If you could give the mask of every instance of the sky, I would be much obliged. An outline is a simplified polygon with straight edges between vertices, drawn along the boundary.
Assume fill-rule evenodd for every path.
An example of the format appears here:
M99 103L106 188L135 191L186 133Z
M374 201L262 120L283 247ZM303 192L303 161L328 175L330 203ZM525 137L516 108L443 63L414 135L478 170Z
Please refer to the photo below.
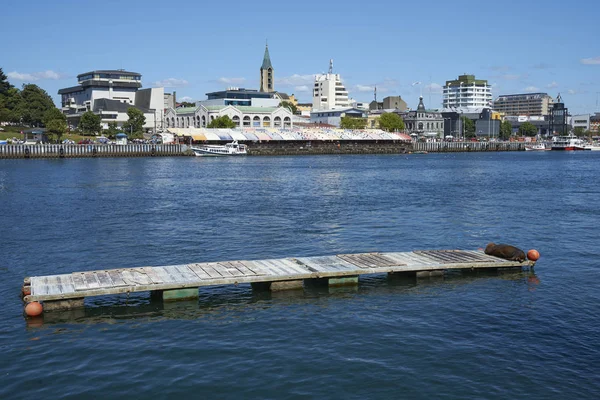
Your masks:
M427 108L441 108L441 86L465 73L490 82L494 99L500 95L533 92L546 92L555 98L559 92L572 114L600 112L600 0L573 0L567 3L555 0L445 1L436 0L407 2L381 0L377 2L329 1L272 2L260 1L143 1L29 0L3 3L0 27L0 66L14 86L33 82L47 91L59 105L58 89L77 85L77 74L100 69L123 69L141 73L144 87L164 86L166 92L176 91L178 101L204 100L208 92L223 90L231 86L258 89L260 68L267 40L274 70L275 90L293 94L302 102L310 102L314 74L327 73L330 58L334 60L334 73L339 73L351 97L364 103L373 100L373 88L377 87L378 101L389 95L399 95L415 109L422 94Z

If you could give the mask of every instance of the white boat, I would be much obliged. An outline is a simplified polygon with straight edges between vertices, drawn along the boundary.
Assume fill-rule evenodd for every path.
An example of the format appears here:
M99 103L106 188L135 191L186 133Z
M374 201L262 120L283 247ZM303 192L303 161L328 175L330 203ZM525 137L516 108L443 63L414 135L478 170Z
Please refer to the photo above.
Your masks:
M565 150L569 151L584 150L591 150L591 146L586 145L586 142L572 134L566 136L562 136L554 137L552 143L552 150Z
M526 151L546 151L551 149L549 148L547 148L545 144L546 143L535 143L537 144L530 145L526 145L525 148Z
M247 149L246 145L242 144L238 144L237 140L236 140L232 142L224 145L205 145L197 147L190 147L194 152L195 156L210 156L214 157L225 156L232 156L247 155Z
M584 147L586 147L586 150L596 151L600 151L600 143L591 143L593 144L588 144Z

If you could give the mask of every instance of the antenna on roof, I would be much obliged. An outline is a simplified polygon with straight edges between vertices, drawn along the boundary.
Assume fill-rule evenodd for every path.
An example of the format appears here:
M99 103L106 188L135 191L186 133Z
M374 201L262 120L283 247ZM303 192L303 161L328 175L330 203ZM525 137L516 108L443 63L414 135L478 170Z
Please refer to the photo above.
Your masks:
M332 74L333 72L333 59L330 59L329 72L327 73Z
M376 104L377 102L377 94L376 85L374 88L374 100Z

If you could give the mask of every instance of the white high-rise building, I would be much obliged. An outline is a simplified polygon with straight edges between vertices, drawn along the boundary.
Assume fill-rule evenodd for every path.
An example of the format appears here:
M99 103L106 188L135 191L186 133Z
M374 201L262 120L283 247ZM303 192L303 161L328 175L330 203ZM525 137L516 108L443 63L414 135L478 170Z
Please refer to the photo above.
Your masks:
M478 108L491 108L492 96L491 87L486 80L475 79L475 75L460 75L457 80L447 81L443 89L443 109L453 109L472 110Z
M348 96L348 92L342 82L339 74L333 74L333 60L330 60L329 72L326 74L317 74L315 77L315 81L313 89L313 100L312 107L313 111L322 110L327 110L340 109L352 107L351 100Z

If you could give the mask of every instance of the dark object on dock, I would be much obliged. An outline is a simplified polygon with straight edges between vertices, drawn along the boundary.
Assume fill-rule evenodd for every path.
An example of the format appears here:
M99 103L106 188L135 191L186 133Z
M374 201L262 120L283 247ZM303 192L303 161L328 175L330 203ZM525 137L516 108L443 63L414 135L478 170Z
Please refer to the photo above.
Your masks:
M485 249L485 254L486 254L513 261L518 261L522 262L526 260L526 257L524 251L518 248L511 245L505 244L501 244L489 243Z

